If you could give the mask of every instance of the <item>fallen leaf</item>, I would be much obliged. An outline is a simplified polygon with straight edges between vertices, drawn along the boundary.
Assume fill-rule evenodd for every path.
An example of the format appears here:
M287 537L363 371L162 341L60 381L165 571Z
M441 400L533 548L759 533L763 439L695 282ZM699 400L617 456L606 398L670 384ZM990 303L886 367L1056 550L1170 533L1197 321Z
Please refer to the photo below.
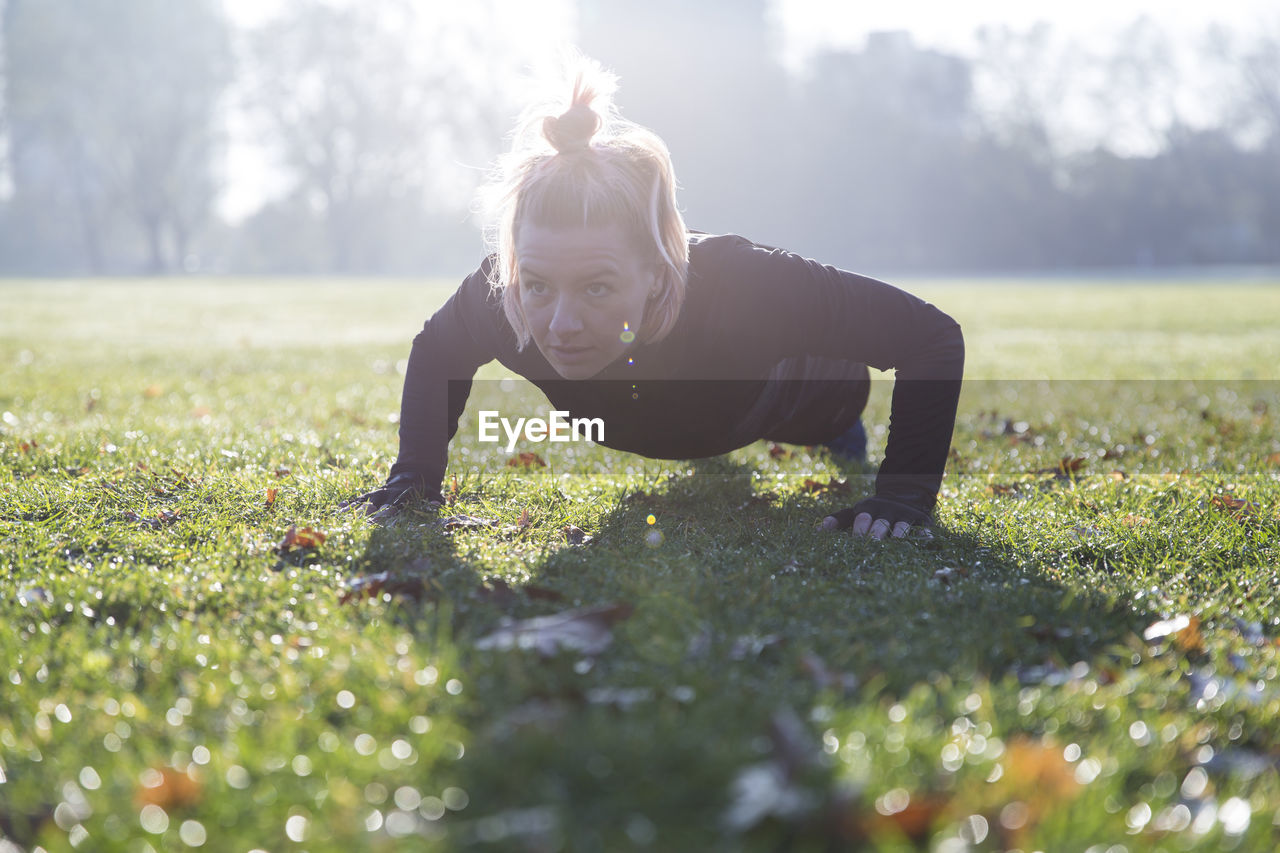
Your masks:
M1262 508L1259 504L1243 499L1237 498L1229 492L1212 496L1211 503L1214 507L1225 511L1239 519L1251 518L1262 513Z
M283 554L295 548L300 549L310 549L317 548L325 542L326 534L316 529L309 527L299 528L294 524L286 532L283 539L278 545L276 549L278 553Z
M362 599L374 599L386 594L420 600L438 591L438 586L432 580L421 575L405 574L386 571L348 580L346 588L340 596L339 603L345 604Z
M1087 464L1087 457L1064 457L1055 467L1039 469L1033 473L1038 474L1051 474L1057 479L1071 479Z
M1180 614L1169 619L1156 622L1146 628L1143 633L1143 638L1148 642L1154 642L1168 638L1174 648L1186 654L1201 653L1205 650L1203 636L1200 629L1201 623L1199 616Z
M278 493L278 489L274 487L271 487L266 490L266 498L264 506L265 510L270 511L275 503Z
M532 524L532 516L529 511L528 507L524 507L516 523L517 528L526 528Z
M852 491L847 481L843 481L832 478L826 483L810 478L806 478L802 485L802 490L809 493L814 494L828 493L835 494L848 494Z
M459 515L446 518L442 522L444 530L453 530L462 529L462 530L483 528L496 526L496 521L465 515Z
M1047 815L1058 813L1079 794L1082 785L1076 778L1076 766L1066 760L1062 748L1054 743L1023 736L1015 736L1007 742L1001 762L1004 771L988 795L995 804L1004 803L1003 811L1015 805L1020 818L1015 825L1001 821L1003 829L1008 831L1005 847L1022 846L1021 840Z
M595 655L604 651L612 642L612 626L629 617L634 609L630 604L620 603L591 608L571 610L546 616L502 624L499 628L476 641L475 647L482 650L532 649L545 656L551 656L562 650L574 651L587 655Z
M18 446L21 453L29 453L39 447L38 442L34 440L28 442L29 441L20 441Z
M877 811L866 816L860 829L860 835L873 838L881 837L890 828L915 843L920 844L931 835L935 825L950 804L950 798L940 794L917 793L912 794L899 789L907 798L905 805L895 802L890 805L888 793L880 799Z
M524 452L508 459L506 463L507 467L523 467L527 468L536 467L546 467L546 462L538 454L531 452Z
M793 455L792 451L775 443L770 443L768 449L769 457L776 458L789 458Z
M135 802L139 808L146 805L156 805L167 812L191 807L199 802L203 795L203 785L187 772L166 767L144 771L141 783L135 792Z
M278 479L281 478L287 477L291 475L291 470L287 468L277 468L274 472L274 474Z
M1132 514L1126 514L1121 520L1124 525L1128 527L1132 527L1141 526L1149 524L1151 520L1143 516Z
M569 545L580 545L587 544L593 541L593 537L575 525L569 524L562 528L562 532Z

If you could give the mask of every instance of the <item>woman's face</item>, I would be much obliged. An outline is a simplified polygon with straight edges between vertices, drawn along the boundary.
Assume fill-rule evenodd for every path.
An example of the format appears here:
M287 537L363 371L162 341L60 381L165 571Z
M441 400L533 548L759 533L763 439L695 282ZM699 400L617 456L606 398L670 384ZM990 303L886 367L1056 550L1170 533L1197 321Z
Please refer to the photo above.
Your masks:
M535 344L555 370L566 379L589 379L621 356L635 341L649 298L657 286L658 274L654 265L645 262L621 227L616 225L549 227L527 224L520 227L515 244L520 289L519 300Z

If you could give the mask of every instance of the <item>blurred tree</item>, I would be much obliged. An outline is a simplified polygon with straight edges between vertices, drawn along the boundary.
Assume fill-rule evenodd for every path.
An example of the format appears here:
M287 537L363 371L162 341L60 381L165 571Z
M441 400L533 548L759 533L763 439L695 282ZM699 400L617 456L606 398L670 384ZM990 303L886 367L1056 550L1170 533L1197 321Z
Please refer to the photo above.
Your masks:
M243 259L252 267L272 269L287 257L291 266L314 271L409 271L431 262L421 251L425 246L448 253L465 230L465 202L448 199L431 171L476 124L486 120L468 78L457 70L483 53L480 32L459 19L452 23L419 15L419 6L409 0L389 0L375 4L338 4L291 0L278 17L249 35L252 76L248 94L267 141L291 185L286 194L246 223L252 245ZM279 236L289 234L288 249L273 259L261 237L280 250Z
M208 215L216 190L212 160L217 147L215 110L231 69L221 5L212 0L8 0L4 10L4 55L14 219L23 223L29 241L43 246L46 256L30 262L51 269L75 268L74 257L94 273L133 263L117 246L124 235L116 220L120 211L141 231L146 270L160 272L182 266L191 238Z

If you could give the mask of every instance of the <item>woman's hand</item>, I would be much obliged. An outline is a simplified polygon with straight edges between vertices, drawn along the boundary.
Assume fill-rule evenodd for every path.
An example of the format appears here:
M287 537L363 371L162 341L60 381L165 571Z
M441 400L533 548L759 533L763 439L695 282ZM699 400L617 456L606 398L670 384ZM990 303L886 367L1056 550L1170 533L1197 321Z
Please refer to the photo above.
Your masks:
M853 506L826 517L821 524L821 529L828 530L851 528L853 533L860 536L870 535L874 540L881 540L889 536L893 538L904 538L913 527L928 529L931 522L929 514L907 504L891 499L876 496L862 500Z
M341 503L339 509L357 509L363 512L373 520L383 520L395 515L410 501L416 497L426 497L433 504L438 506L442 501L440 494L430 492L425 480L419 475L411 472L403 472L391 477L379 488Z

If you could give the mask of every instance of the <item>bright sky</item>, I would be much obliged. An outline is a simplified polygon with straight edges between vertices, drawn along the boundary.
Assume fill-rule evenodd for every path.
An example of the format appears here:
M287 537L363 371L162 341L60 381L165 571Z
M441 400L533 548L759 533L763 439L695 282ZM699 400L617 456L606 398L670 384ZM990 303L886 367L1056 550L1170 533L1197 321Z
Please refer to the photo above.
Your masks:
M1120 30L1145 14L1189 48L1214 23L1245 32L1264 24L1280 29L1280 9L1275 0L1218 0L1180 3L1167 0L963 0L956 2L922 0L770 0L783 31L782 60L789 68L800 69L806 56L821 48L858 47L870 31L909 30L917 45L968 53L976 30L985 25L1004 25L1021 32L1040 22L1048 22L1060 37L1105 50ZM486 14L492 18L486 25L492 40L510 45L509 55L523 55L529 64L541 64L552 56L556 46L573 37L575 0L492 0L462 4L447 0L414 0L427 6L432 17ZM271 191L270 170L259 150L247 140L248 129L232 115L227 170L231 184L220 205L223 214L235 221L253 211ZM282 0L222 0L234 22L250 27L269 18L282 4ZM1063 121L1070 124L1070 109L1064 111ZM608 57L598 57L607 67Z

